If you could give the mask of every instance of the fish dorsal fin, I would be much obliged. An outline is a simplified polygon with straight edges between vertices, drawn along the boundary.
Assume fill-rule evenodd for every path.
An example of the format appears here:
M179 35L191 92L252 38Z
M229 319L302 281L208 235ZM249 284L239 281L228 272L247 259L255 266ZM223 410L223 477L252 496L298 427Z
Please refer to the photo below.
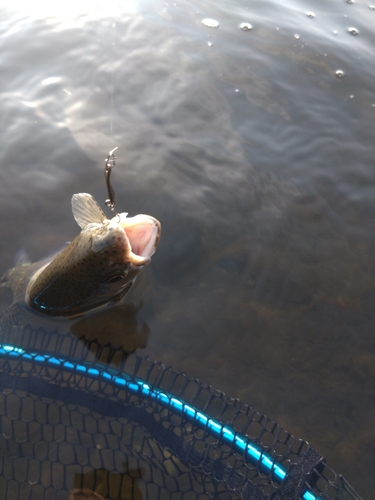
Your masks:
M79 193L73 195L72 200L72 207L73 215L75 219L78 224L83 230L86 226L91 223L102 223L106 218L104 213L96 201L93 196L87 193Z

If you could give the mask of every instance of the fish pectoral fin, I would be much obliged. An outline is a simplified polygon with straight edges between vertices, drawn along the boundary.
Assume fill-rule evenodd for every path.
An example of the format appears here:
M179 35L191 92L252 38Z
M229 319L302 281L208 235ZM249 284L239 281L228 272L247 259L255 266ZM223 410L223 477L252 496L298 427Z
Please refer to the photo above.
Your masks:
M79 193L73 195L72 200L72 209L73 215L75 219L79 226L83 229L90 223L101 223L107 218L99 205L93 197L93 196L87 193Z

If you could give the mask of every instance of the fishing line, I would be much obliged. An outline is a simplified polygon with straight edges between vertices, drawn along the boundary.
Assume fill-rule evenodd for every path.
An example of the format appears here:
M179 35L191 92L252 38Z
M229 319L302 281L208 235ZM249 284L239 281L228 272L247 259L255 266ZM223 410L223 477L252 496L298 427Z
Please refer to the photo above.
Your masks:
M114 105L114 84L115 66L114 61L115 59L114 48L116 44L113 37L113 32L116 27L116 23L112 21L110 28L111 36L109 37L110 43L110 55L111 67L110 74L111 72L110 85L110 107L109 105L110 111L110 136L112 139L113 131L113 127ZM112 37L112 42L111 40Z
M114 93L114 65L112 61L111 81L111 89L110 108L110 134L112 138L113 128L113 113Z
M111 172L115 165L115 158L114 152L119 148L116 147L109 152L107 157L105 160L105 175L106 185L108 193L108 199L105 200L105 205L111 209L115 214L119 216L119 215L115 210L115 193L110 180ZM110 98L110 136L112 140L113 134L113 128L114 106L114 76L115 72L114 67L114 51L115 41L112 40L110 43L111 61ZM115 27L116 27L116 23L112 21L111 26L111 34Z

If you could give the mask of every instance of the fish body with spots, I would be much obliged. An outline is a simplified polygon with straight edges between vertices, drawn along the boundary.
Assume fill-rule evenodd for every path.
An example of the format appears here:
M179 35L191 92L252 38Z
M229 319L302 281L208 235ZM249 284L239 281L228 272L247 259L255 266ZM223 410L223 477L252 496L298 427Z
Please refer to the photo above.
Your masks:
M144 265L149 264L159 242L161 230L160 222L147 214L128 218L126 213L116 214L112 219L108 219L92 196L86 193L73 194L72 207L74 217L81 228L80 234L63 250L53 258L32 264L22 263L11 269L1 278L0 285L11 289L14 297L13 304L2 315L11 316L13 306L25 305L38 312L52 316L60 316L70 318L83 314L107 303L122 300Z

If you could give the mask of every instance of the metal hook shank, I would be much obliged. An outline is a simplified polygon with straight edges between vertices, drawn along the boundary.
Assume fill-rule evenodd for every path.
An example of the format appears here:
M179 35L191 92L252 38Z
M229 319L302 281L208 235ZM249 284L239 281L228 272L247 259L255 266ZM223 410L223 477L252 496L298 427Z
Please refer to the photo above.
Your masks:
M105 173L104 171L105 176L107 189L109 198L104 202L113 212L115 205L115 193L110 181L111 170L115 167L115 159L114 152L119 148L116 147L108 153L108 156L105 161Z

